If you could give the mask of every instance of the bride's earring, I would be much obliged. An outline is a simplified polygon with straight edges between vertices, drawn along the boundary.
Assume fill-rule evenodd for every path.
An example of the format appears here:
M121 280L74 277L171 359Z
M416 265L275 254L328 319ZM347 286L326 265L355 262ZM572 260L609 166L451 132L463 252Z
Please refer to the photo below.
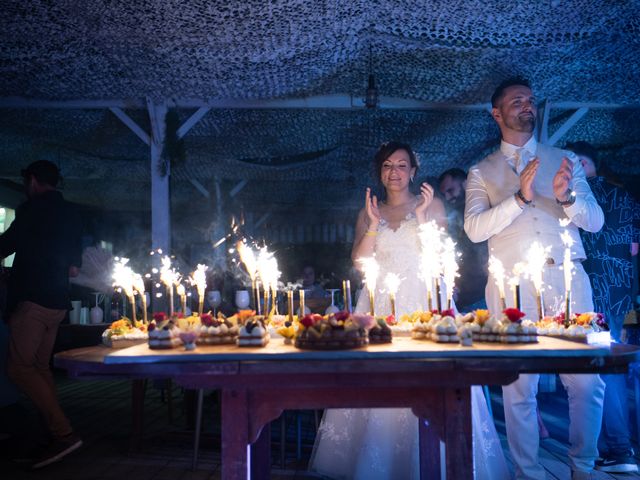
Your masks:
M413 174L411 177L410 175L410 182L413 183L414 179L414 178Z

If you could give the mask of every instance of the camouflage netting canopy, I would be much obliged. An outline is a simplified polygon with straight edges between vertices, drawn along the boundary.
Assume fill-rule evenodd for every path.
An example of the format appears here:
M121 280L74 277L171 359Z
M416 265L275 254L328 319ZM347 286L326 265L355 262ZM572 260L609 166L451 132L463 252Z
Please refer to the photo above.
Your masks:
M369 0L311 2L306 0L213 2L208 0L56 0L3 1L0 54L0 178L17 181L19 169L34 158L48 158L62 166L67 197L87 205L114 210L150 210L151 175L150 148L108 108L118 107L148 134L152 130L146 105L166 102L177 126L185 122L200 107L212 107L178 143L169 146L179 153L171 159L171 192L174 209L211 209L196 183L215 197L215 182L227 193L242 179L249 182L232 200L258 212L270 210L283 214L304 204L315 209L337 210L360 205L363 187L371 183L370 162L376 147L389 138L409 142L421 156L423 176L433 176L454 165L466 168L498 145L498 132L485 106L493 89L502 79L518 74L530 79L540 100L547 99L550 137L582 106L588 111L557 143L584 139L598 146L614 171L639 175L640 131L640 1L560 0L533 2L507 2L496 0L407 1ZM381 101L377 108L363 108L369 74L373 74ZM290 108L289 99L307 99L313 108Z

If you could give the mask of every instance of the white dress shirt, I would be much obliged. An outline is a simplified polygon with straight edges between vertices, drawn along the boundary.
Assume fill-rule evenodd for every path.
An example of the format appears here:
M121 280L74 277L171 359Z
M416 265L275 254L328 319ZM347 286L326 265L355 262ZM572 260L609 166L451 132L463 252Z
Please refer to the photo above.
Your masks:
M487 157L470 169L467 180L464 229L473 242L489 241L490 254L497 256L509 270L517 262L524 261L531 242L538 240L542 245L551 247L550 255L557 263L562 261L563 250L560 234L563 230L559 225L559 220L568 218L572 221L566 228L573 239L572 258L577 261L586 258L578 232L578 228L593 232L599 231L604 221L603 214L588 185L583 168L575 155L569 152L537 143L533 137L523 146L531 158L536 155L540 160L540 165L534 181L534 195L532 204L521 208L515 197L515 193L520 187L519 175L515 172L517 146L502 142L500 149ZM563 208L557 204L552 187L553 178L560 166L564 156L573 162L573 178L570 185L576 195L575 204Z

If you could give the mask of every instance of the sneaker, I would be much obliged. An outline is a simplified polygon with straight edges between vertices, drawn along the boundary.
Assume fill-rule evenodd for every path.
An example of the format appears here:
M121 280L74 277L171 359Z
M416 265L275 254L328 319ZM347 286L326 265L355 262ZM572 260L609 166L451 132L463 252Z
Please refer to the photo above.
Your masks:
M638 466L632 456L613 456L611 457L607 457L597 460L595 464L595 469L600 471L614 473L621 473L638 472Z
M32 469L39 469L56 462L60 460L69 454L81 447L83 443L81 439L74 434L71 434L66 437L54 440L54 442L49 445L38 459L31 466Z

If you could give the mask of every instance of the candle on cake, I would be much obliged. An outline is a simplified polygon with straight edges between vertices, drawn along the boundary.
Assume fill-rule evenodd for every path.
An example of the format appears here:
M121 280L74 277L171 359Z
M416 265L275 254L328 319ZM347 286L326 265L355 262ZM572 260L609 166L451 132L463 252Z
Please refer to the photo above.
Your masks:
M174 313L174 305L173 286L177 283L179 275L171 266L171 260L169 256L164 256L162 259L162 266L160 270L160 280L166 287L169 299L169 316L172 317Z
M492 255L491 255L489 259L488 269L494 280L498 288L501 306L501 310L506 310L505 287L505 272L504 267L502 263L499 259Z
M114 264L114 269L112 277L114 281L114 286L117 286L121 288L130 302L132 307L132 319L134 326L136 321L136 312L134 296L134 273L130 267L126 264L130 261L126 258L115 258L116 262Z
M299 294L299 318L303 318L305 315L306 306L305 305L305 290L301 287L298 292Z
M293 314L294 310L293 301L293 291L289 289L286 291L287 295L287 308L288 320L292 323L294 319Z
M374 295L379 270L379 266L374 257L363 257L358 259L358 261L361 265L364 273L364 282L369 293L370 311L371 316L375 316L375 293Z
M278 284L281 273L279 270L277 260L275 256L270 259L269 278L269 286L271 291L272 303L270 314L278 315L278 305L277 300Z
M458 275L458 266L456 258L457 256L455 249L455 244L451 238L447 237L443 244L442 260L443 270L443 274L446 290L447 309L452 309L452 299L455 279Z
M278 270L278 265L273 253L268 251L267 247L260 249L256 265L258 275L263 288L264 306L264 315L268 317L270 314L269 301L271 291L273 294L273 303L275 307L277 283L280 272Z
M181 282L180 284L178 284L176 288L176 292L180 298L181 304L181 309L182 313L186 316L186 291L184 286Z
M399 276L395 273L389 272L385 277L384 281L387 291L389 292L391 309L391 313L394 319L396 318L396 295L401 281Z
M203 264L198 264L196 269L191 275L191 283L196 286L196 289L198 293L198 301L199 299L198 308L198 314L201 316L203 313L205 292L207 284L206 283L206 271L208 267Z
M443 248L442 238L444 231L436 225L435 220L419 225L418 234L421 243L420 266L421 276L425 283L427 294L427 308L429 311L433 310L433 289L439 291L439 281L436 280L440 275L442 268L441 260L441 255ZM441 310L441 302L438 295L437 300L438 310Z
M536 291L536 299L539 321L544 317L544 308L542 292L543 284L543 276L544 268L547 262L548 254L550 247L544 247L537 241L531 245L527 255L527 272L533 284Z
M239 254L240 258L246 269L250 277L252 286L252 295L255 307L257 312L260 313L260 304L259 293L257 289L256 279L257 275L257 260L254 252L246 243L246 240L238 241L236 247Z
M565 288L565 325L568 326L571 318L571 302L572 280L574 266L571 257L571 248L574 243L574 241L566 228L561 234L561 238L564 245L565 246L563 262L563 268ZM566 226L561 220L561 226L567 227Z
M148 323L147 312L147 301L145 292L145 288L144 281L141 275L137 274L134 274L134 281L133 286L141 298L142 307L143 315L143 323L146 324Z
M521 310L520 284L521 276L524 272L526 267L526 264L522 262L517 262L514 266L512 270L513 276L509 279L509 283L511 287L513 292L514 302L513 304L516 309Z
M344 310L351 314L352 312L351 297L351 289L350 280L343 280L343 290Z

